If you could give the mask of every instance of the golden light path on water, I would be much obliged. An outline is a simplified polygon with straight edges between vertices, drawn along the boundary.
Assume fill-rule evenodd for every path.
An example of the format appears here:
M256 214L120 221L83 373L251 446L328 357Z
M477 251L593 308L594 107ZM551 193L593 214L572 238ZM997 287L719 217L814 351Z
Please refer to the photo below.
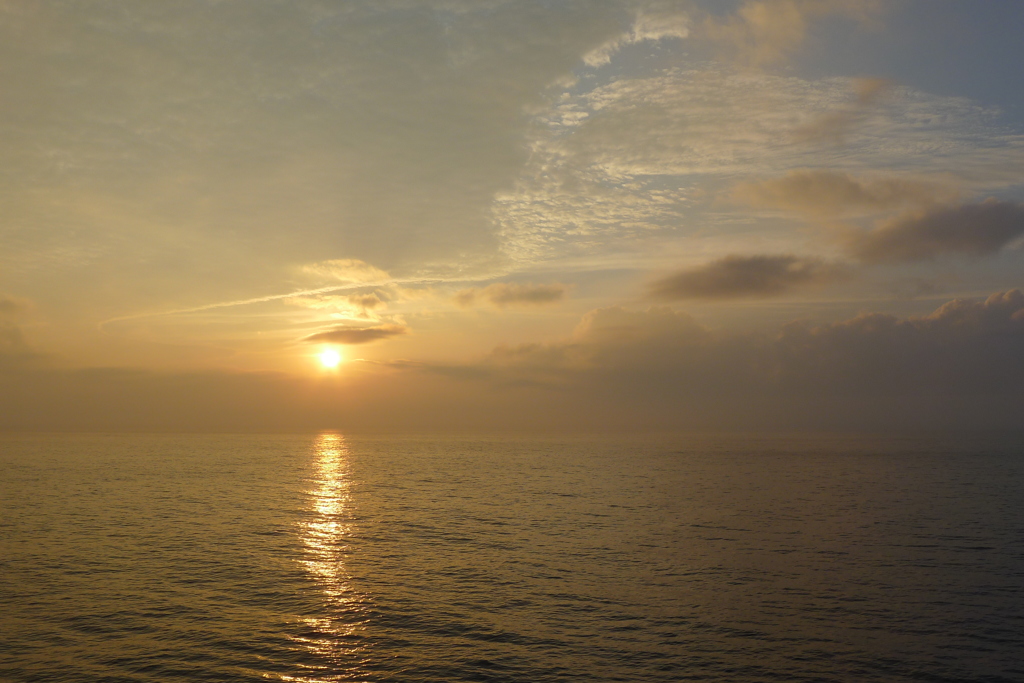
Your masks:
M308 491L311 516L299 524L299 534L305 556L301 563L318 587L324 601L323 618L307 618L303 620L309 631L318 636L294 637L304 648L330 663L318 668L323 677L281 676L282 680L313 683L352 679L346 672L363 659L360 652L366 648L354 638L362 628L358 614L362 600L352 587L345 563L345 554L351 529L352 499L350 489L349 447L341 434L325 433L318 436L314 444L314 470L311 482L315 487Z

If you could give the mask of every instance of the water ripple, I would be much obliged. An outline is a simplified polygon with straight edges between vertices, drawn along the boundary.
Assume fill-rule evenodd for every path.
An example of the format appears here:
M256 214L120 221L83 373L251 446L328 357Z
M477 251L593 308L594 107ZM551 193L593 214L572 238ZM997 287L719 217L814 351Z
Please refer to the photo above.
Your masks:
M560 681L1014 681L1024 679L1024 450L918 442L712 440L700 441L354 439L333 433L313 437L171 436L0 437L0 680L21 681Z

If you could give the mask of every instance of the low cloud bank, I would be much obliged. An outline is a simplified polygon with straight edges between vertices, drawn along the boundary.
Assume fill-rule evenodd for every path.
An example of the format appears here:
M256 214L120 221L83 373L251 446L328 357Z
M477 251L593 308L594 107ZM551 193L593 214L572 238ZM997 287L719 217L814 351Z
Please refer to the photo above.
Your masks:
M393 363L350 363L339 375L304 377L263 373L158 373L109 369L61 370L27 362L0 363L0 429L288 431L331 428L358 432L535 431L776 430L910 431L923 429L1020 430L1024 397L1024 294L1012 289L981 300L953 300L926 316L903 318L872 312L822 326L795 322L772 334L725 334L705 328L687 314L657 306L647 310L599 309L586 314L570 337L556 342L502 346L475 362L459 364Z
M794 322L775 334L721 335L703 327L686 314L658 306L642 312L609 307L588 313L571 338L557 343L500 347L476 365L432 368L434 372L496 386L537 388L561 397L569 405L588 405L599 414L613 415L612 405L646 425L739 429L807 428L818 429L1020 429L1018 412L1024 404L1024 294L1014 289L982 300L953 300L927 316L904 318L870 312L845 321L816 326Z

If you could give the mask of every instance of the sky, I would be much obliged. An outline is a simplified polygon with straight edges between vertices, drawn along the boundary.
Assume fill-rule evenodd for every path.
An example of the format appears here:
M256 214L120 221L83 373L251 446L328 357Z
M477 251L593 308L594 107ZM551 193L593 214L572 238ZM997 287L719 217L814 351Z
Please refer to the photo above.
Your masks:
M495 0L28 2L0 3L0 430L59 430L447 432L1020 430L1024 408L1024 13L1024 2L934 0L553 1Z

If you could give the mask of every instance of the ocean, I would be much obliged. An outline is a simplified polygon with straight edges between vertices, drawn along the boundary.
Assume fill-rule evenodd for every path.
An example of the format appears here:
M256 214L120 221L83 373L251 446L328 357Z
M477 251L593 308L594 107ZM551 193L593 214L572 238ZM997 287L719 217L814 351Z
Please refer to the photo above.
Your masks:
M313 435L0 435L0 681L518 681L1024 681L1024 449L1019 441L820 437L498 438L368 438L328 433Z

